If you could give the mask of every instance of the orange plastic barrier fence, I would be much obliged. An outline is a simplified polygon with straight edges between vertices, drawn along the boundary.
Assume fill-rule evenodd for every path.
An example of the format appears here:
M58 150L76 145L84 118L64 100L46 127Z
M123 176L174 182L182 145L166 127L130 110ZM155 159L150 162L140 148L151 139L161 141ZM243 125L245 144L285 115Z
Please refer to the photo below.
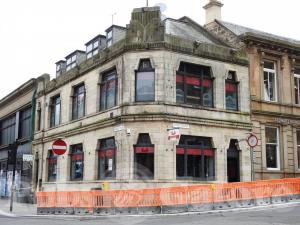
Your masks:
M151 189L129 190L90 191L69 191L47 192L37 192L37 201L38 207L43 208L113 208L136 207L170 206L197 204L202 204L233 201L256 199L294 195L300 194L300 178L287 178L289 179L273 180L266 180L251 182L230 183L220 184L199 185L175 187Z

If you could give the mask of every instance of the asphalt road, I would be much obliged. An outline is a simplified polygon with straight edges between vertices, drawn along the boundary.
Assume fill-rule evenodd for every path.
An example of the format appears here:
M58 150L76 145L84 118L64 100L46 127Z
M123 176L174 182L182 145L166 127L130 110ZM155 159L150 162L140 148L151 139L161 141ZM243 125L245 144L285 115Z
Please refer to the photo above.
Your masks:
M300 225L300 204L296 206L278 206L270 208L258 209L244 209L241 211L218 212L198 214L180 215L147 216L133 216L111 217L98 217L94 218L82 217L75 218L61 217L31 217L33 218L25 217L8 217L0 216L0 225L75 225L80 224L87 225L161 225L180 225L184 224L195 225L259 225Z

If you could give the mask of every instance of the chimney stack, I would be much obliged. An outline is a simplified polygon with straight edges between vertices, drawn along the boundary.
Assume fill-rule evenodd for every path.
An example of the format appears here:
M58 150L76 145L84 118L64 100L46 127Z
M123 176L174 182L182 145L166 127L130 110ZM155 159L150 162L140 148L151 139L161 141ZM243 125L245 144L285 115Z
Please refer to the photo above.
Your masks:
M210 0L208 4L207 4L203 7L206 11L206 25L212 22L216 19L221 20L221 9L223 5L220 1L216 0Z

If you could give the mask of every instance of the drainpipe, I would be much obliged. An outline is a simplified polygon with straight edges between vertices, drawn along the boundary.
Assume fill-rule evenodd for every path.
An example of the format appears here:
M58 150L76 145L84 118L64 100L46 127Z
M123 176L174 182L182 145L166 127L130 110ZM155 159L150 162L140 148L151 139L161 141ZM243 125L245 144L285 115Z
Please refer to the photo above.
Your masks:
M31 103L32 107L31 112L31 120L30 135L30 142L34 141L33 140L35 127L35 116L36 112L35 114L36 108L36 99L37 87L35 87L34 94L33 92Z

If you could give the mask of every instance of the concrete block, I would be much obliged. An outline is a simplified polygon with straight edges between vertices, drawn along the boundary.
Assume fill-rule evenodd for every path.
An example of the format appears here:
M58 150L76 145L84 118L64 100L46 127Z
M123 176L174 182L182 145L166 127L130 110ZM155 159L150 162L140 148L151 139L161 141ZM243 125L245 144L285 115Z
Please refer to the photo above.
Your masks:
M55 208L55 214L60 215L73 215L74 213L74 208Z
M121 215L119 214L124 215L134 215L138 214L138 208L132 207L126 207L122 208L115 208L115 214L118 215L118 214Z
M93 214L96 215L102 216L107 215L115 215L116 213L115 214L115 209L113 208L95 208Z
M288 194L287 199L288 202L299 201L300 199L300 195L289 195Z
M37 214L42 215L56 214L55 213L55 208L37 208Z
M228 209L235 208L235 206L234 208L235 204L236 203L227 201L225 202L218 202L213 204L213 209L216 210Z
M89 215L93 214L93 210L86 208L75 208L74 212L76 216L77 215Z
M267 205L271 204L271 198L259 198L261 199L257 199L253 200L255 201L255 204L256 206Z
M154 206L152 207L139 207L138 210L138 214L147 214L145 215L154 214L161 214L161 210L162 211L160 206Z
M173 213L178 213L187 212L188 210L188 206L186 205L178 205L174 206L175 205L171 206L162 206L162 213L165 214L166 212L166 214L170 213L168 214Z
M271 203L273 204L277 204L284 203L288 202L287 197L288 196L274 196L272 197L271 198Z
M214 206L213 208L213 204L190 204L192 205L188 205L188 211L191 212L197 212L208 211L213 210Z

